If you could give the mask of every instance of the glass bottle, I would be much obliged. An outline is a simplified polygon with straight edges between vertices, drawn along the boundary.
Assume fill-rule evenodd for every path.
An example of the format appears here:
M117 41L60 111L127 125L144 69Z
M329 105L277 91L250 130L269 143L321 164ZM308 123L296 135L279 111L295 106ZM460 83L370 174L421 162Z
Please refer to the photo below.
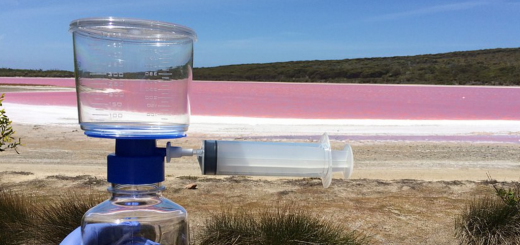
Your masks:
M126 185L118 184L114 184L108 189L112 194L111 198L92 208L84 215L81 228L83 245L168 245L189 245L189 238L187 213L183 207L173 202L162 196L162 192L165 188L159 183L154 184Z

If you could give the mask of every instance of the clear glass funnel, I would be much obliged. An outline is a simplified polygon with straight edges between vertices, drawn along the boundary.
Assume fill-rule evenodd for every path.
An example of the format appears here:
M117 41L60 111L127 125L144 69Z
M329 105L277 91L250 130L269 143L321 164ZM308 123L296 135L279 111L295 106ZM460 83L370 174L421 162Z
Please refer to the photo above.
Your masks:
M196 32L186 27L169 23L137 19L108 17L80 19L71 22L69 31L73 34L75 75L78 103L79 123L88 136L111 138L145 138L152 139L183 137L188 128L190 112L188 92L192 77L193 55L193 43L196 39Z

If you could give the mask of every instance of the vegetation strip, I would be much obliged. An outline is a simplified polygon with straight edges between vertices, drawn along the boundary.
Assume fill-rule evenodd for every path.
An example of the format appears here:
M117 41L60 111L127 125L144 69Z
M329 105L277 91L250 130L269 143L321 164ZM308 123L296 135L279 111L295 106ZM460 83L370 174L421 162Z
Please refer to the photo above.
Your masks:
M504 85L509 86L520 85L520 48L503 48L499 49L492 49L409 56L331 60L298 61L255 64L246 64L199 68L194 69L194 80L241 81L311 82L330 83L364 83L387 84L432 84L455 85ZM0 76L7 77L21 76L26 77L73 77L74 73L70 71L58 70L39 70L0 68Z

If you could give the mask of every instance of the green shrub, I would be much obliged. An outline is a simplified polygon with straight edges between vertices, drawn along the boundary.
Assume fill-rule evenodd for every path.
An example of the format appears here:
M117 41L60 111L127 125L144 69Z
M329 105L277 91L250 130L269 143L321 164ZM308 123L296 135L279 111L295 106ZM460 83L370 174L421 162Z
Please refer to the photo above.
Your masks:
M199 236L202 245L246 244L271 245L312 244L316 245L321 244L336 244L355 245L370 244L368 237L356 231L350 231L339 225L312 216L303 211L303 209L295 207L284 207L275 209L257 212L241 209L229 210L214 214L208 219L204 228Z
M18 154L17 147L17 146L21 145L21 139L18 139L18 143L13 136L15 132L12 128L11 124L12 122L8 117L5 112L5 109L1 108L2 104L2 102L4 99L5 94L1 94L0 97L0 152L4 151L8 149L14 149Z

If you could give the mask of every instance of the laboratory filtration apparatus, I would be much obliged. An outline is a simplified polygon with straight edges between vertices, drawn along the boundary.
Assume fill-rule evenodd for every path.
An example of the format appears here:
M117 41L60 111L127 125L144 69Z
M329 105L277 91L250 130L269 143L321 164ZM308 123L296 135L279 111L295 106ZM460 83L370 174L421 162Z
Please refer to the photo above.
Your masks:
M172 139L185 137L190 123L189 87L192 80L193 56L193 44L198 38L192 29L176 24L139 19L106 17L78 19L71 22L69 30L73 35L75 76L77 95L79 123L87 136L102 138L115 139L115 152L107 156L107 180L111 185L108 190L112 195L109 199L89 210L83 217L81 228L81 239L83 245L98 244L126 245L132 244L189 245L189 233L187 213L184 208L162 196L165 164L173 158L188 156L196 156L203 175L299 176L321 178L325 188L330 185L333 172L341 172L345 179L352 174L353 164L352 150L348 144L340 151L332 151L327 134L323 135L319 143L295 143L204 140L200 149L183 149L170 142L164 147L158 147L156 141L160 139Z

